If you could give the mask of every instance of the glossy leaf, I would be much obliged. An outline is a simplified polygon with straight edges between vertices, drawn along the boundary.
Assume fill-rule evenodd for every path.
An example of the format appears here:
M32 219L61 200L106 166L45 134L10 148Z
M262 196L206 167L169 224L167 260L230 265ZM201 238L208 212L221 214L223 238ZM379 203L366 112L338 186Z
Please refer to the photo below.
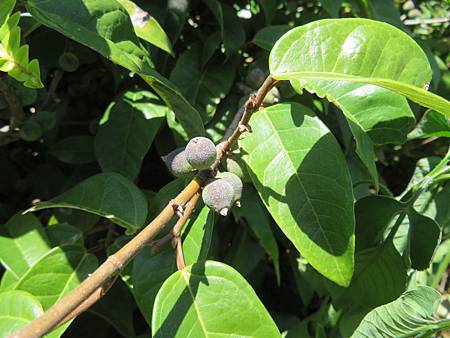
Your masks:
M133 292L136 301L145 319L151 325L152 310L156 295L161 286L168 277L176 271L176 264L175 251L170 248L153 256L150 251L141 252L134 260L132 272L132 280L134 281ZM193 264L199 261L205 261L208 255L212 237L214 223L216 218L214 214L206 207L202 207L199 212L194 214L188 221L183 229L182 234L183 255L187 265Z
M206 263L198 263L187 267L183 270L176 272L166 280L157 295L154 308L152 322L152 333L154 337L197 337L230 336L281 337L277 327L251 287L244 278L232 268L220 262L207 261Z
M138 6L132 1L126 0L117 0L122 4L129 14L137 36L145 40L174 56L171 43L165 32L159 24L157 20L148 13Z
M40 72L39 63L37 59L29 61L29 57L28 53L29 49L29 45L21 45L21 31L18 25L20 17L20 12L16 12L5 21L0 27L0 71L8 73L8 75L21 82L27 87L32 88L39 88L43 87L40 77ZM9 11L10 2L7 2L2 9L3 13L0 13L3 16L8 15Z
M121 5L114 0L75 0L70 2L70 6L57 0L33 0L26 3L31 14L37 21L90 48L95 50L105 57L135 73L139 74L158 94L175 113L180 122L191 137L206 134L199 114L173 84L154 70L148 54L140 44L135 34L129 15ZM97 25L88 24L96 21ZM74 12L78 13L75 17Z
M11 291L0 292L0 333L2 337L10 337L22 327L41 315L44 312L38 300L29 293L22 291L13 290Z
M252 179L265 205L280 228L310 264L326 277L341 285L348 286L353 273L354 234L353 197L350 176L343 154L335 138L325 125L308 109L300 104L279 104L260 111L254 114L250 122L253 132L240 142L246 154L243 158L249 168Z
M418 270L422 270L427 269L431 262L434 253L440 241L441 235L441 230L438 224L432 219L426 216L420 214L413 209L408 211L408 216L410 227L410 256L412 268Z
M271 73L277 79L291 80L301 86L308 88L310 82L319 80L330 81L342 81L359 84L369 84L384 87L406 97L415 102L450 116L450 102L424 89L431 79L431 70L426 55L415 42L405 33L387 24L365 19L331 19L317 21L294 29L283 36L276 44L272 50L269 62ZM319 54L323 57L313 57Z
M27 7L31 15L39 22L95 50L101 54L126 68L136 72L142 72L152 67L150 56L140 43L135 34L131 20L127 12L116 0L75 0L67 3L56 0L31 0L27 2Z
M74 136L68 137L59 141L55 144L49 149L49 153L54 156L62 162L69 164L81 164L93 162L95 161L94 148L94 137L87 135L82 135L78 136Z
M97 267L97 260L95 256L86 253L83 247L73 245L64 245L66 246L57 247L51 250L32 266L19 280L14 289L28 292L35 296L41 304L44 310L46 310L57 301L74 288L92 272Z
M445 137L450 138L450 118L443 115L433 110L427 110L427 111L414 129L408 135L408 139L424 138L437 137Z
M211 60L204 68L202 65L202 49L200 45L194 45L179 57L176 64L171 73L170 80L178 86L182 94L197 108L205 122L209 121L215 113L217 106L230 90L235 78L235 69L236 63L231 61L224 63L215 59Z
M107 218L113 222L125 228L130 232L134 232L144 225L147 216L148 208L147 202L142 192L131 182L119 174L113 173L105 173L89 177L71 189L47 202L41 202L29 209L28 212L51 208L66 208L82 210L91 213Z
M5 0L0 3L0 25L1 27L8 17L12 12L15 6L16 2L15 0Z
M141 164L152 143L157 132L164 119L168 108L160 104L158 97L150 92L144 91L129 91L112 103L112 107L109 107L104 117L105 120L100 127L95 138L95 154L104 172L112 171L119 173L132 180L136 179L140 171Z
M378 307L367 314L351 337L354 338L379 337L427 337L434 333L450 327L450 320L439 321L433 316L439 303L440 295L436 290L426 286L421 286L407 291L394 301L388 304Z
M278 39L291 29L291 27L287 25L275 25L271 26L267 26L259 30L255 35L252 42L256 45L266 50L270 51Z
M17 280L37 261L46 253L50 250L50 244L43 226L35 216L31 214L22 215L17 213L4 225L0 227L0 261Z
M397 298L401 293L405 291L407 272L402 258L393 245L389 242L379 247L369 249L362 251L356 255L355 264L355 274L349 287L343 290L342 294L339 298L340 304L355 304L367 307L373 307L387 303Z
M252 230L258 239L260 243L272 260L274 265L278 283L280 283L280 277L279 254L278 246L273 232L271 226L269 217L263 208L265 207L260 203L260 198L254 189L247 185L245 185L243 191L241 202L241 207L233 210L234 214L245 219Z

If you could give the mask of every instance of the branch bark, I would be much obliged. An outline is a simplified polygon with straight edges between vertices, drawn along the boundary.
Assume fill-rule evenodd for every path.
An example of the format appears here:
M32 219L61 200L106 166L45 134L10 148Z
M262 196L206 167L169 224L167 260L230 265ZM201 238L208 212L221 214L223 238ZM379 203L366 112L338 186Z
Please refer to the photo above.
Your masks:
M182 192L169 203L154 220L118 251L112 255L76 288L49 309L41 316L24 327L12 337L21 338L41 337L53 330L64 322L83 312L103 295L109 284L126 264L159 233L175 214L174 204L183 206L196 196L198 201L203 183L200 172L185 188ZM248 123L252 114L259 109L267 93L278 82L269 75L257 93L250 96L242 110L242 116L237 124L233 122L225 133L224 140L217 145L218 159L211 168L216 171L222 158L228 151L233 143L237 141L241 134L248 130ZM195 208L195 202L190 207Z

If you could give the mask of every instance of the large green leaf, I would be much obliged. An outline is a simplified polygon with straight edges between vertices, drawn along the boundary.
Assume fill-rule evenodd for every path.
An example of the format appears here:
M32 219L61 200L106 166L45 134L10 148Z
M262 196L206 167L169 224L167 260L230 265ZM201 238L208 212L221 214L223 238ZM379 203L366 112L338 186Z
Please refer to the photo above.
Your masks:
M114 0L71 0L70 4L55 0L32 0L27 2L28 9L34 18L39 22L61 33L70 38L95 50L108 59L140 75L158 94L175 113L190 137L204 135L205 131L201 118L199 114L173 84L154 70L148 54L140 44L134 30L130 17L124 8Z
M390 25L380 22L364 19L331 19L316 21L294 29L284 35L276 44L272 50L269 62L271 73L276 79L292 80L298 86L302 86L308 89L309 85L317 80L330 81L342 81L360 84L369 84L383 87L405 96L415 102L450 116L450 103L443 98L429 92L425 89L431 79L431 69L425 54L411 37L405 33Z
M4 225L0 227L0 261L17 280L37 261L46 253L50 250L50 244L44 229L42 225L34 215L30 214L22 215L17 213Z
M204 263L198 263L176 272L166 280L157 295L153 311L152 326L152 333L154 337L220 337L228 336L251 337L281 337L277 327L251 287L243 277L231 267L219 262L208 261Z
M9 337L19 329L41 315L43 311L42 307L37 299L27 292L21 291L14 290L10 291L0 292L0 337Z
M132 280L134 281L133 292L136 301L145 319L151 325L152 310L156 295L161 286L168 277L176 271L176 259L174 250L168 249L154 256L152 255L150 250L141 252L134 260L132 272ZM208 256L213 230L214 223L216 218L214 213L204 206L199 212L194 214L188 221L182 231L182 241L184 258L187 265L193 264L199 261L205 261Z
M146 220L148 209L148 205L144 195L132 182L120 175L115 173L103 173L88 178L71 189L47 202L41 202L26 211L28 212L51 208L68 208L81 210L102 216L125 228L131 233L143 226Z
M52 224L46 227L46 231L50 242L53 247L68 244L74 244L84 246L84 240L82 231L77 228L66 223L59 223L57 224Z
M338 299L340 304L345 304L360 305L364 307L375 307L389 302L397 298L406 289L406 282L407 272L402 258L390 241L382 246L361 251L356 255L355 266L355 273L351 283L347 289L343 289L341 294Z
M279 104L255 113L250 122L253 132L240 142L246 154L243 158L251 172L252 180L272 216L280 228L312 266L325 276L340 285L347 286L351 280L354 264L354 219L352 186L349 172L342 152L335 138L325 125L307 108L298 104Z
M427 337L437 332L450 328L450 320L440 321L433 317L439 303L440 295L436 290L426 286L421 286L407 291L396 300L388 304L379 307L373 310L366 315L351 337L354 338L361 338L372 337L376 338L401 337Z
M23 275L13 289L26 291L35 296L39 301L44 309L46 310L79 284L83 280L97 267L97 261L96 257L90 254L86 253L85 249L76 245L68 245L57 247L51 250L38 261Z
M69 164L81 164L90 163L95 161L94 148L94 137L89 135L78 135L76 136L70 136L59 141L55 144L49 149L49 153L54 156L62 162Z
M3 0L0 4L0 25L1 27L8 17L12 12L15 6L16 2L15 0Z
M267 26L259 30L255 35L252 41L255 45L264 49L270 51L278 39L288 31L292 28L287 25L275 25L273 26Z
M209 121L215 114L217 106L228 93L234 81L236 73L236 63L232 61L224 63L216 59L211 60L204 68L202 64L202 46L197 44L193 46L179 57L176 64L171 73L170 80L178 86L182 94L197 108L205 122Z
M155 18L138 6L133 2L129 0L118 0L118 2L122 4L129 14L135 30L137 36L147 41L174 56L171 43L169 39L164 31Z
M129 91L114 101L105 114L105 120L100 127L95 138L95 154L104 172L110 171L117 172L132 180L136 179L139 173L143 159L148 151L159 128L164 119L167 111L167 107L163 106L157 97L150 92L144 91Z

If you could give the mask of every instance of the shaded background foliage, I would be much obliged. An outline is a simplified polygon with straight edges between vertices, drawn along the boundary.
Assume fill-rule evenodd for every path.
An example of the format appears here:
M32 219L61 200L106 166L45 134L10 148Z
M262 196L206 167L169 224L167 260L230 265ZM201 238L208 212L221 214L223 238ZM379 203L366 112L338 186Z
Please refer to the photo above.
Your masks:
M174 180L159 157L188 141L187 133L173 113L141 78L89 49L36 22L32 17L23 17L20 22L23 36L30 48L30 56L39 60L44 89L28 89L15 80L9 80L21 99L29 121L37 122L37 129L13 142L6 142L0 149L0 222L5 223L19 211L27 209L35 202L48 200L74 187L85 179L102 172L117 172L134 182L144 194L129 192L143 203L149 201L149 220L184 185L182 180ZM450 38L449 21L426 21L438 18L448 18L450 9L447 1L291 1L271 0L249 1L134 1L159 23L168 36L169 43L162 38L159 42L163 50L143 40L151 55L156 70L170 80L199 112L208 136L217 142L245 98L258 86L258 71L268 74L267 63L269 52L275 41L290 28L325 18L348 17L366 17L390 23L409 33L426 52L433 70L432 91L444 97L450 97ZM359 321L349 316L337 325L339 317L330 306L330 292L326 281L301 258L295 248L276 226L252 187L247 185L241 208L227 218L217 217L209 228L211 247L202 257L222 261L236 268L249 282L282 331L288 330L287 337L323 337L342 336ZM123 281L118 281L104 299L74 321L63 336L130 336L148 334L152 301L162 282L174 271L172 251L164 251L155 258L145 251L122 273ZM413 175L420 175L420 158L445 155L449 140L427 134L426 127L413 129L405 144L378 144L375 149L382 193L396 196L404 191ZM41 224L67 223L68 238L46 226L50 243L84 243L91 261L103 259L126 239L125 230L107 219L77 211L47 209L38 214ZM355 145L348 126L339 110L325 100L306 92L299 97L288 84L284 84L272 94L271 103L288 101L301 103L315 112L334 134L344 151L352 177L355 196L359 199L374 192L370 176L355 152ZM448 291L448 234L449 213L442 217L443 237L431 269L421 277L432 281L427 284ZM0 96L0 125L6 125L9 114L8 107ZM422 118L426 109L410 104L417 120ZM443 202L436 209L448 207L449 193L442 193ZM155 279L148 274L162 266ZM444 304L441 309L444 317L450 308ZM414 126L409 120L403 136ZM70 52L74 59L60 60ZM134 298L126 284L133 285Z

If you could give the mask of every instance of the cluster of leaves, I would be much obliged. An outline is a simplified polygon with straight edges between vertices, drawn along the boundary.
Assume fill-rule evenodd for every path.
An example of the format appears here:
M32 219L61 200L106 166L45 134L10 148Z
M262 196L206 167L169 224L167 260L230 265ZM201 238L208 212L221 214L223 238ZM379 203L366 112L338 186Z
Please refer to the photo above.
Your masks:
M109 336L115 334L127 337L152 334L157 337L201 337L221 335L276 337L283 331L287 337L398 337L428 336L450 327L449 311L436 289L447 294L450 256L450 183L448 141L450 134L450 103L443 98L450 94L449 23L433 23L429 31L419 30L429 24L404 25L413 15L410 1L234 1L204 0L200 1L56 0L1 1L0 8L0 138L0 186L0 261L4 270L0 281L0 334L6 336L43 313L89 275L105 257L121 248L137 230L148 224L187 183L182 177L174 179L160 158L199 135L219 142L240 106L268 74L281 82L267 95L264 106L250 121L251 133L245 133L231 155L246 174L240 207L224 218L200 204L181 232L186 268L177 272L174 249L143 250L122 271L120 278L102 300L84 314L53 331L49 336ZM433 1L435 8L425 1L412 3L429 17L449 14L445 2Z

